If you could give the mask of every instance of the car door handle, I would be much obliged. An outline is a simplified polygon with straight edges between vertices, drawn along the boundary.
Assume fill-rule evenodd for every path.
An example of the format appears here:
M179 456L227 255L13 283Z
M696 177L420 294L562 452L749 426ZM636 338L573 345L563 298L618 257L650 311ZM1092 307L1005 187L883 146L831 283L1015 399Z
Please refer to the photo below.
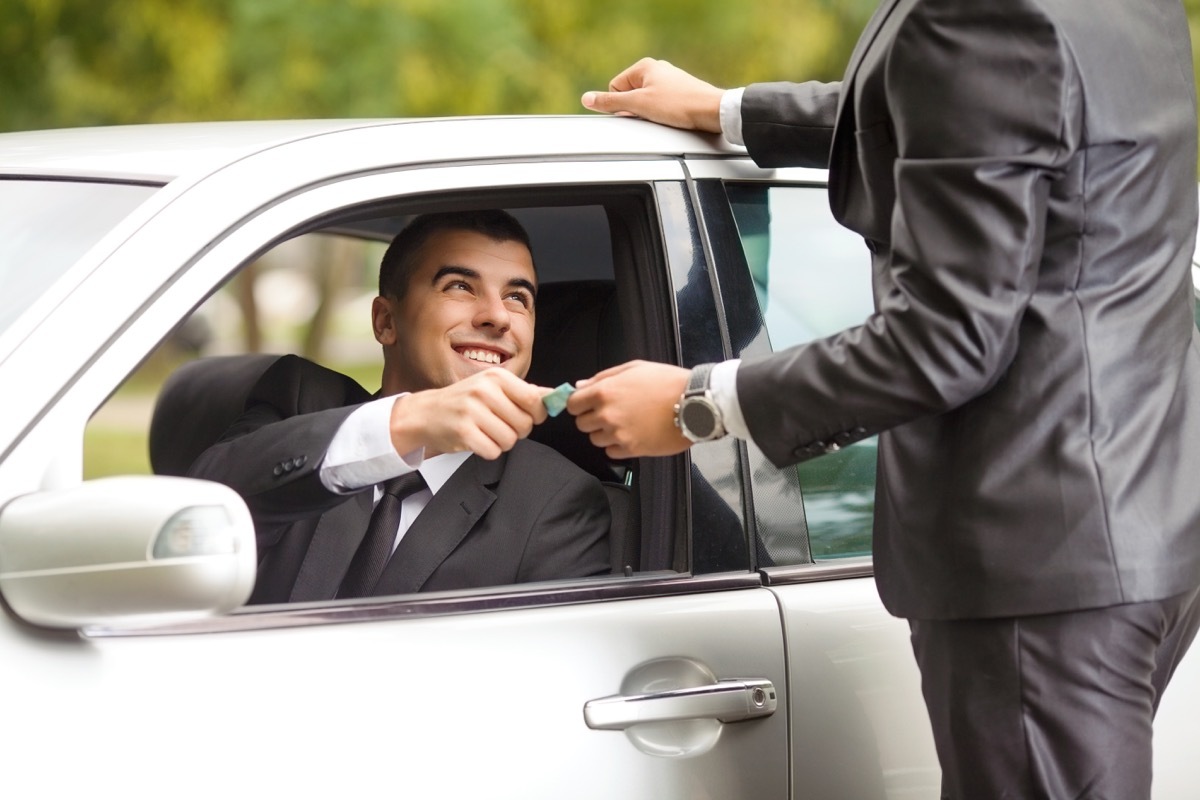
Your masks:
M711 685L641 694L611 696L588 701L584 707L585 721L589 728L600 730L621 730L640 723L672 721L692 719L714 719L727 723L772 715L777 707L776 690L771 681L764 679L740 679L719 682Z

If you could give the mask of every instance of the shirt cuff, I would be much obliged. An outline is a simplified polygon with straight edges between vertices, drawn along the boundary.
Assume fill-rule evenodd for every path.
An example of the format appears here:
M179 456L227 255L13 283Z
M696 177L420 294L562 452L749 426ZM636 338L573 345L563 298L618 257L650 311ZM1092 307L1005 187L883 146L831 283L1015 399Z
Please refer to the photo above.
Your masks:
M371 401L359 407L346 418L333 436L319 471L320 480L329 491L339 494L351 493L365 487L377 484L419 468L424 460L423 447L401 457L392 445L389 432L391 412L397 396L388 396Z
M745 146L742 129L742 117L741 113L742 99L745 88L741 87L725 91L722 96L719 111L720 124L723 136L729 143L740 146Z
M710 374L709 387L714 402L721 414L726 431L733 436L743 439L751 439L750 434L741 410L737 392L737 372L741 359L734 359L716 364Z

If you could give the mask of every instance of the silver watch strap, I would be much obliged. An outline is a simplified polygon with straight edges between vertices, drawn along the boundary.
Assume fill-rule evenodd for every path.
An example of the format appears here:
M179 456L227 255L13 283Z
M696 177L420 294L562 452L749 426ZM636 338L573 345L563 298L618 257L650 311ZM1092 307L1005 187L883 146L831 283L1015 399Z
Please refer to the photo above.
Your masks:
M695 366L691 371L687 385L684 394L685 397L702 394L708 389L710 377L712 370L715 365L712 363L704 363Z

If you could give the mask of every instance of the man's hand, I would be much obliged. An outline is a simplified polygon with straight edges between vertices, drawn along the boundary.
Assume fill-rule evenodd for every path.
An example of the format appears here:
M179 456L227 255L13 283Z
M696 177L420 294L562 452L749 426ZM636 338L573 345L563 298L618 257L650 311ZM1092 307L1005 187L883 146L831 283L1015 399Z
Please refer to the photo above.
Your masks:
M426 457L453 452L470 451L491 461L512 448L518 440L527 436L535 425L545 420L548 414L540 398L551 390L527 383L505 369L492 368L441 388L422 391L398 397L392 409L390 427L392 443L398 453L405 454L424 447Z
M641 361L633 361L602 371L591 379L577 382L575 391L568 400L567 408L576 418L577 427L588 435L594 445L604 448L610 458L675 455L687 449L691 443L674 424L674 409L687 385L690 371L671 365Z
M626 116L634 116L678 128L716 133L721 133L720 106L723 91L662 60L643 58L613 78L609 86L609 92L586 92L580 101L587 109Z

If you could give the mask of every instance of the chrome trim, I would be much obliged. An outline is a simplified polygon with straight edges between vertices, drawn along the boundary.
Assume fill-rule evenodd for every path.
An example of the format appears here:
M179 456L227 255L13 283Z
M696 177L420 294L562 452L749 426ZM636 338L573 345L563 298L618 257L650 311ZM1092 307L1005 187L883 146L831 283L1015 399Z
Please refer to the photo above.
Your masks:
M769 716L777 710L777 693L772 682L766 678L723 680L711 685L638 694L610 696L589 701L584 706L585 725L594 730L624 730L639 724L699 719L714 719L726 724Z
M645 576L590 578L532 588L520 586L500 588L489 593L445 592L365 600L355 599L305 604L282 604L238 609L230 615L191 622L141 627L86 627L79 632L85 638L102 638L225 633L240 631L291 628L318 625L382 621L601 602L654 598L763 587L762 578L754 572L696 576L674 573L655 573Z
M824 560L811 564L781 567L772 567L759 570L764 585L769 586L848 579L874 577L873 562L871 556Z

